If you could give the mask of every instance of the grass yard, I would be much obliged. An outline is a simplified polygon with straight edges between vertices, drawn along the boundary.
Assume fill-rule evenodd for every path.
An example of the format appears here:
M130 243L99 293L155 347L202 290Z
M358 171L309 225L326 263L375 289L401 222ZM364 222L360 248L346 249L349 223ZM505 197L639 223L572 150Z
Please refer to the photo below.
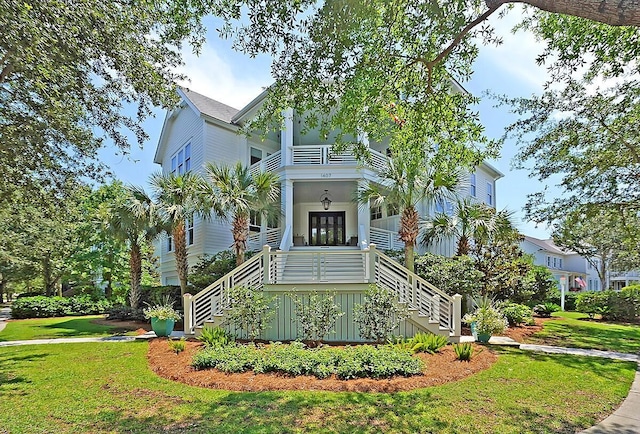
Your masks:
M124 330L118 327L96 324L91 321L103 318L103 315L91 315L93 316L71 317L45 318L14 320L8 322L5 329L0 332L0 341L28 340L37 339L61 338L74 337L96 337L109 336L114 334L123 332Z
M0 411L3 429L11 433L77 432L108 433L134 432L139 433L285 433L308 432L362 433L375 432L410 433L573 433L592 424L612 412L627 394L636 370L634 363L573 356L536 354L501 347L499 361L490 369L461 381L430 388L394 394L311 392L304 391L251 393L210 390L172 382L156 376L148 369L146 357L148 342L128 343L97 343L16 347L4 348L0 353Z
M526 343L551 345L580 348L604 350L628 353L640 353L640 325L633 325L606 323L589 319L586 314L575 312L557 312L553 314L555 319L545 322L543 330L526 339Z

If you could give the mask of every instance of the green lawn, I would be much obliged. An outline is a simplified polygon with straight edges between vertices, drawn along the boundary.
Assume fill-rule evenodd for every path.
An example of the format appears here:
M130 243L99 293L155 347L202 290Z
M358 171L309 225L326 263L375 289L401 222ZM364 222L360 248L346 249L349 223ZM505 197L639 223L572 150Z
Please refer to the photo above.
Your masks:
M101 315L92 315L94 316L71 317L47 318L16 320L9 321L4 330L0 332L0 341L6 341L74 337L96 337L107 336L123 332L123 329L112 326L101 325L93 323L93 320L105 317Z
M534 344L543 344L579 348L605 350L628 353L640 353L640 325L632 325L606 323L596 320L590 320L586 314L575 312L555 312L553 320L545 322L543 330L530 337L526 342Z
M108 433L134 432L139 433L294 433L298 432L373 433L381 432L404 433L573 433L593 424L611 412L627 394L636 370L634 363L561 355L546 355L501 348L499 361L490 369L461 381L440 386L396 394L310 392L303 391L247 393L211 390L188 386L159 378L148 369L146 358L148 342L100 343L11 347L0 350L0 410L4 429L11 433L77 432Z

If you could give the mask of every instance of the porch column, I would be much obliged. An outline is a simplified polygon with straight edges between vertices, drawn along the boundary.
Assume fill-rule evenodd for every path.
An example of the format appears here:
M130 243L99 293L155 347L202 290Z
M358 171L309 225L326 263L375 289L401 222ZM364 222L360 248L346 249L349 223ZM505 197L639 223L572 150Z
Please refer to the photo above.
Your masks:
M281 130L281 165L283 166L292 165L292 156L289 148L293 146L294 127L293 124L294 117L294 113L292 108L288 108L283 111L283 124Z
M361 247L364 245L367 246L371 243L370 234L370 203L358 203L358 242ZM366 187L369 181L363 180L358 180L358 189ZM365 239L362 239L364 233Z
M282 225L283 231L283 235L286 239L283 238L283 245L290 247L293 243L292 239L293 227L293 180L286 179L281 182L281 200L282 214L284 217L284 224ZM286 229L290 226L290 230Z

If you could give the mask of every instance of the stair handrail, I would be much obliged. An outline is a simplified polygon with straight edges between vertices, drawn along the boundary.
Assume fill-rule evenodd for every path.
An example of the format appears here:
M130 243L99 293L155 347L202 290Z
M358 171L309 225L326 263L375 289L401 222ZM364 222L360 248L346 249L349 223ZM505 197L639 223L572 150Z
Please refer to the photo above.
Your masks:
M375 274L375 281L380 284L383 268L387 273L391 273L400 285L390 285L392 290L412 308L417 309L419 313L427 315L433 320L437 320L440 326L449 329L454 336L459 336L461 329L461 302L462 296L457 294L452 297L415 273L407 269L388 256L376 249L374 243L370 247L370 252L374 254ZM411 289L411 294L401 294L398 287L402 284ZM426 296L427 303L422 299L422 295ZM398 273L396 269L402 269L402 274ZM386 264L394 265L395 269ZM426 291L426 287L431 293Z
M241 273L248 268L254 266L256 262L262 262L265 254L265 249L248 260L194 295L188 294L184 294L184 332L187 334L192 334L196 326L202 324L207 320L210 319L210 315L200 315L195 309L197 300L207 296L211 298L211 308L206 311L212 315L218 312L213 312L214 299L222 299L224 296L225 282L229 287L228 283L234 280L233 278ZM264 267L260 266L258 270L260 274L256 280L262 283L264 280ZM206 318L201 318L202 316L206 316ZM219 294L214 293L219 291Z

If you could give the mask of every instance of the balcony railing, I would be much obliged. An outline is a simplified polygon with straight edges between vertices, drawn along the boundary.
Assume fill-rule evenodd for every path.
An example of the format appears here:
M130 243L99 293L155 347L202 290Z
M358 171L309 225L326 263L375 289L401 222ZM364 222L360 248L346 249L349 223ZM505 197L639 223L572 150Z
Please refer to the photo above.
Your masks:
M293 165L294 166L319 166L323 165L338 166L356 166L360 164L351 151L347 151L339 153L332 152L332 145L314 145L310 146L291 146L287 151L288 155L283 157L281 150L256 163L251 166L251 173L256 173L260 171L273 171L283 166ZM379 171L385 170L388 159L385 155L377 151L370 149L370 163L365 163L364 166Z

